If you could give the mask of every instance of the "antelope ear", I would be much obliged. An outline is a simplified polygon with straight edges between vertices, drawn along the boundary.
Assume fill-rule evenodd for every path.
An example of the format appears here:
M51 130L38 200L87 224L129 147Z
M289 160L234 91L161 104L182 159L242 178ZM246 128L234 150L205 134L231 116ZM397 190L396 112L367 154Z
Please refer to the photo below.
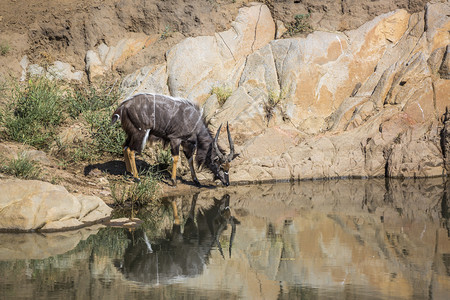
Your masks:
M233 155L232 160L241 155L239 154L241 153L237 153Z
M118 114L114 114L112 117L111 125L115 124L120 118L120 115Z

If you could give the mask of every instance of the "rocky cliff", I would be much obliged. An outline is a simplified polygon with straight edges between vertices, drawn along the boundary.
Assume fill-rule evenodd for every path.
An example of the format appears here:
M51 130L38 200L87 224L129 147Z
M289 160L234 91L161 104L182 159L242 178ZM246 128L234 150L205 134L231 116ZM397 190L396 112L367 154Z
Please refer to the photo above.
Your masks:
M128 94L139 92L169 93L191 99L203 105L208 120L214 128L228 121L240 153L230 176L237 181L383 176L398 177L425 177L446 175L450 166L444 162L444 148L448 125L444 126L446 107L450 105L449 64L448 54L449 50L450 6L448 2L427 3L424 11L411 14L401 9L381 15L355 29L341 32L315 31L306 37L273 39L277 30L269 9L265 4L255 3L240 9L231 29L211 35L185 39L171 48L162 64L147 66L126 77L121 85ZM210 89L216 86L232 88L231 96L221 105Z

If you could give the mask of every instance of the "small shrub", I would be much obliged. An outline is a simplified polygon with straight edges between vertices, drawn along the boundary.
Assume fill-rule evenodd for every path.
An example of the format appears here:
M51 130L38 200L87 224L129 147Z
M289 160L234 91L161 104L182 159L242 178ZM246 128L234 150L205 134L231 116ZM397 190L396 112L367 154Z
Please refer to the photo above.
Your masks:
M1 172L10 175L20 178L27 179L35 179L39 178L41 170L34 161L30 160L25 154L21 153L17 159L13 159L6 161L2 162Z
M299 14L294 16L294 21L290 23L287 27L287 32L283 35L292 36L293 36L299 33L308 33L313 31L312 27L309 23L310 14L306 14Z
M8 84L5 80L1 79L0 80L0 97L3 98L2 96L6 96L5 95L8 89Z
M63 144L60 140L56 140L55 154L60 160L61 166L66 166L73 163L79 163L84 161L91 162L99 157L99 155L91 141L83 141L83 143L73 144L71 145L67 144Z
M110 106L110 107L95 111L87 112L85 116L87 122L91 128L91 135L93 142L93 151L100 153L104 153L104 152L116 155L122 155L122 145L125 140L125 135L124 131L120 129L120 123L117 123L111 126L111 116L115 108L114 106Z
M115 84L113 85L98 87L92 85L86 88L78 85L71 86L71 89L67 90L64 99L65 107L65 111L72 119L79 119L82 123L90 128L90 137L83 140L83 143L66 145L56 140L57 152L58 156L67 163L77 163L83 161L92 161L105 153L109 153L115 155L121 155L122 151L121 146L125 138L124 132L118 128L120 123L111 126L111 116L113 111L120 96L119 90Z
M94 111L102 109L109 107L117 102L120 96L119 90L116 85L111 86L106 86L98 88L94 86L90 86L87 88L77 85L72 87L74 89L67 93L66 97L67 109L69 116L76 119L79 115L89 111Z
M161 32L160 39L163 40L164 40L170 37L172 37L173 33L170 29L170 26L165 26L165 28L163 32L162 34Z
M16 87L12 96L12 100L7 106L6 111L3 111L3 116L2 120L5 127L7 136L12 140L23 143L42 149L47 149L54 139L57 126L61 124L63 120L63 107L61 104L61 91L57 84L44 78L31 79L25 87Z
M140 174L140 182L131 184L123 182L116 182L111 184L111 194L114 200L116 205L123 206L128 202L132 205L141 206L147 205L157 198L160 190L159 183L159 176L149 171Z
M9 53L11 49L9 44L5 41L1 41L3 42L0 42L0 54L1 56L5 56Z
M232 90L230 87L226 87L222 86L223 87L217 86L216 86L212 88L211 93L211 94L215 94L217 97L219 105L222 106L226 101L232 94L233 91Z
M285 97L286 96L284 91L278 91L271 90L268 94L268 104L273 107L277 106Z
M113 85L100 87L90 86L88 89L80 86L75 86L72 91L67 94L66 99L68 114L73 118L77 118L81 115L83 116L82 120L87 123L91 130L91 144L87 147L79 147L71 151L75 155L80 159L92 159L104 153L109 153L115 155L122 155L122 144L125 139L125 133L120 128L120 122L111 127L111 116L116 107L120 94L118 87L114 83Z
M283 89L283 90L279 91L271 90L268 94L268 98L267 102L264 102L264 110L266 114L266 117L268 124L273 116L275 108L279 106L281 110L281 105L287 95L287 91ZM283 115L283 119L285 118Z
M172 164L172 157L170 149L166 149L160 144L158 144L156 148L156 162L158 169L163 171L168 169Z

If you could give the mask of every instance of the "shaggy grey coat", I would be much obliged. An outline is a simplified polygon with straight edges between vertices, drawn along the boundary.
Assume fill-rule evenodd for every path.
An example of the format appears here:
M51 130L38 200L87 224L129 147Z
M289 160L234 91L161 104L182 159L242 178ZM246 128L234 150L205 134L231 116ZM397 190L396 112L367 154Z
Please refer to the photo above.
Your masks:
M178 156L181 144L183 147L183 151L190 162L191 172L193 172L191 160L196 150L196 157L197 165L200 166L206 165L215 175L228 185L228 172L229 164L234 157L234 147L227 125L228 136L230 147L230 156L225 156L222 151L217 145L217 139L220 131L220 127L214 139L204 121L201 109L195 104L187 100L163 95L151 94L137 94L123 101L112 115L112 124L120 119L123 129L128 136L123 146L139 153L144 149L145 145L149 138L154 137L162 139L166 143L170 143L172 156Z

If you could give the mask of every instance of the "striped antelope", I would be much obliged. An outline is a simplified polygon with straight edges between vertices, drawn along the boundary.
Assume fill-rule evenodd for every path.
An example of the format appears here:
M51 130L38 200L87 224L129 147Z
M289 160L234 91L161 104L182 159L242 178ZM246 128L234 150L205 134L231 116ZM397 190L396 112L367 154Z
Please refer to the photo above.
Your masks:
M121 125L127 136L123 149L124 156L127 172L128 170L138 182L139 178L135 160L135 152L140 153L142 152L149 138L158 138L170 144L173 161L171 178L172 184L176 186L176 171L180 148L182 144L184 154L188 160L192 178L196 185L200 184L195 173L193 157L196 151L196 162L199 167L206 166L224 185L229 186L229 174L230 162L238 155L234 153L234 146L227 122L227 130L230 152L227 156L218 146L217 142L222 125L218 129L214 138L205 124L201 109L195 104L187 100L161 95L144 93L135 95L123 101L112 115L112 124L121 119Z

